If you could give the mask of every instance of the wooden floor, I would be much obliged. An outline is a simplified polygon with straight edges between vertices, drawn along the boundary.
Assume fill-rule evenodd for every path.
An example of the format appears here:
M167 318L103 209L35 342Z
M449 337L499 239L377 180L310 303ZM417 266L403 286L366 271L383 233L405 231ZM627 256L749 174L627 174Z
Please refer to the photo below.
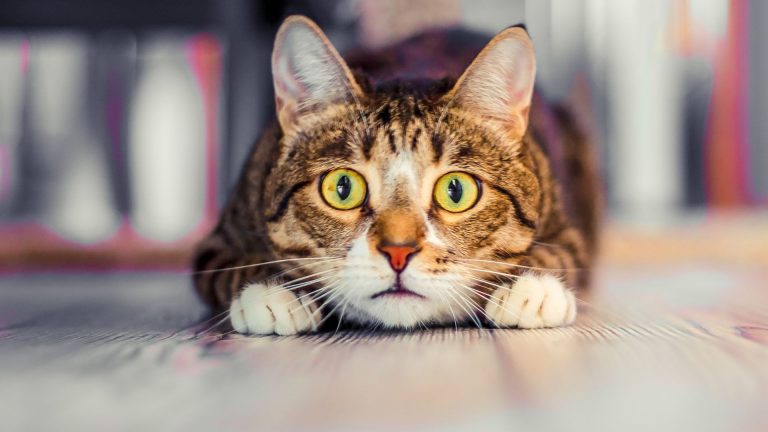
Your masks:
M296 338L227 338L195 333L204 311L189 291L187 276L181 273L23 274L0 276L0 430L146 431L241 430L453 430L684 431L768 431L768 266L757 263L726 263L701 259L691 262L629 264L608 258L599 271L596 293L582 304L577 326L547 330L503 330L454 329L371 335L348 332Z

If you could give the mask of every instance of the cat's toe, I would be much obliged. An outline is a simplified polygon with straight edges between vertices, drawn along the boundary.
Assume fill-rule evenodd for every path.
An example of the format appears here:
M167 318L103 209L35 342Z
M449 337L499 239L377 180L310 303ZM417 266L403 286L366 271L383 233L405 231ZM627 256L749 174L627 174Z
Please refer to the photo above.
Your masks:
M486 306L486 313L493 324L502 327L537 328L562 326L572 323L575 319L576 311L575 298L572 292L566 288L560 280L553 276L528 274L520 276L511 288L501 288L495 291Z
M240 300L239 298L232 301L230 305L229 316L232 327L235 331L241 334L247 334L249 331L247 324L244 317L244 313L241 304Z
M238 300L242 311L243 321L247 329L246 333L260 335L271 334L275 332L275 323L276 317L267 305L268 286L260 284L253 284L246 287L242 292Z
M319 325L322 317L320 309L318 308L316 304L308 295L304 294L299 296L297 300L290 310L292 316L298 332L310 332L317 331Z
M245 288L238 299L233 301L230 310L230 318L233 328L240 333L246 333L260 335L274 334L281 335L293 335L299 333L316 330L319 319L319 312L312 302L304 298L298 298L293 292L277 287L271 288L263 284L252 284Z

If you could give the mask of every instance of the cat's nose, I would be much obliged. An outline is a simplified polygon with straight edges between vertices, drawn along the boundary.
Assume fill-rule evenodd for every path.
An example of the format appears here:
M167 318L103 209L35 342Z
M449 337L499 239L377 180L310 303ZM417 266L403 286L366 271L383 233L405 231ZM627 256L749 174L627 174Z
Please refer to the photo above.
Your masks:
M419 248L414 245L397 245L387 244L378 246L378 250L388 258L390 265L395 272L399 273L403 271L407 265L410 258L418 252Z

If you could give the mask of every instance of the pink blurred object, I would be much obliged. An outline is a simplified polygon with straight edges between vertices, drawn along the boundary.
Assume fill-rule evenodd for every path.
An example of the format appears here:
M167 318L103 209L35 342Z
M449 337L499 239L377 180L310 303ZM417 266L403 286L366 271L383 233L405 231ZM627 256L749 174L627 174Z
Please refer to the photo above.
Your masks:
M705 187L709 203L716 207L733 207L754 202L749 180L750 173L748 133L749 121L748 95L749 69L749 0L731 0L727 31L724 39L719 42L716 52L714 67L714 80L705 147Z
M360 23L362 44L368 47L381 47L407 38L427 29L456 26L461 20L461 10L458 0L423 0L419 1L399 0L382 1L374 0L361 0L359 4Z

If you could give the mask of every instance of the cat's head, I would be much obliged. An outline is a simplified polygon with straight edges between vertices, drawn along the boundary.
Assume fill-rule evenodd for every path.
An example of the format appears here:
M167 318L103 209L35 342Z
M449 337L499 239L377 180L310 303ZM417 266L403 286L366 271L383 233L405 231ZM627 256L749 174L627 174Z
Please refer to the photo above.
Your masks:
M540 187L531 158L523 142L533 90L535 62L531 41L523 28L508 28L493 38L451 88L440 93L411 91L405 86L395 91L371 90L357 82L351 71L317 26L305 17L289 17L278 32L272 59L277 115L282 132L279 155L266 181L265 196L268 233L278 259L300 256L331 259L305 263L299 273L322 288L315 294L350 319L392 327L411 327L424 323L448 322L468 317L475 303L490 290L477 280L490 280L482 261L523 257L531 244L539 215Z

